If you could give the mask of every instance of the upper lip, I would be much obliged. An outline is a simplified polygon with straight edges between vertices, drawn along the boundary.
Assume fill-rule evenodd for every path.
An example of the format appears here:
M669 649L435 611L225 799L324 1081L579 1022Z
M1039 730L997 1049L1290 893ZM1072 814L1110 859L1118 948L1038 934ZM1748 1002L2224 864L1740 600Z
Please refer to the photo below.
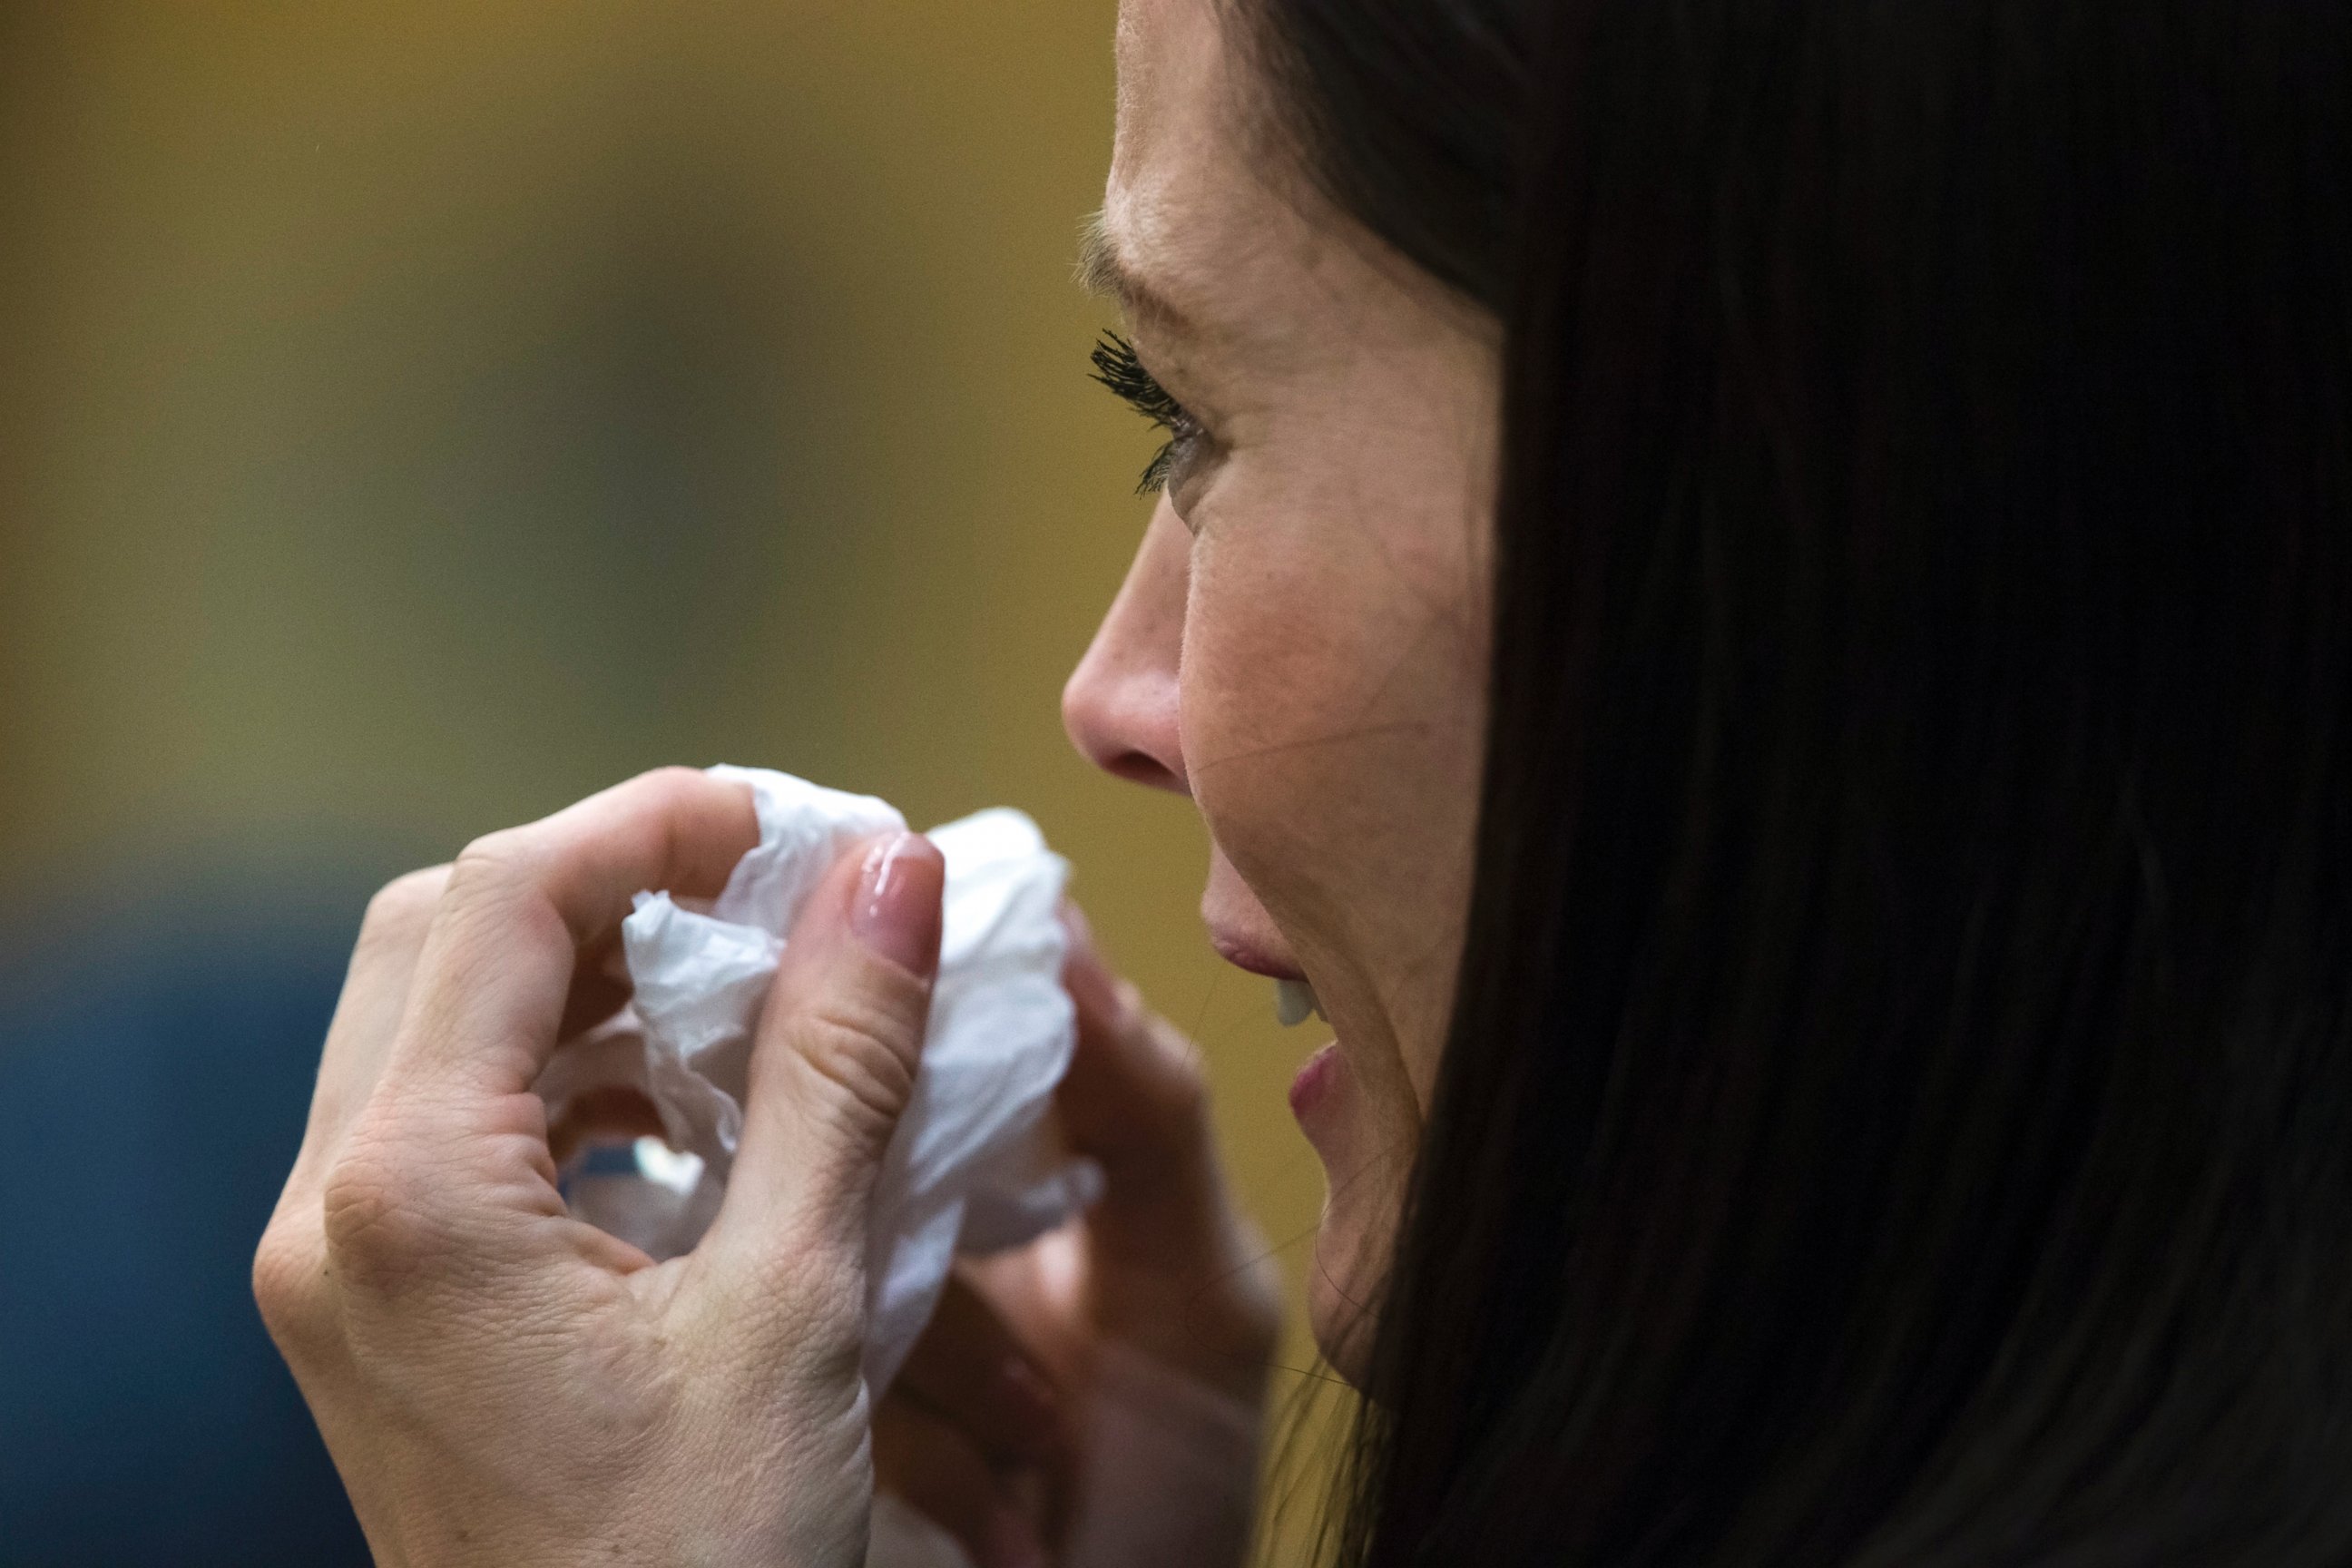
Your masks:
M1222 957L1241 969L1276 980L1306 981L1307 976L1297 965L1287 959L1231 932L1212 928L1209 933L1211 944Z

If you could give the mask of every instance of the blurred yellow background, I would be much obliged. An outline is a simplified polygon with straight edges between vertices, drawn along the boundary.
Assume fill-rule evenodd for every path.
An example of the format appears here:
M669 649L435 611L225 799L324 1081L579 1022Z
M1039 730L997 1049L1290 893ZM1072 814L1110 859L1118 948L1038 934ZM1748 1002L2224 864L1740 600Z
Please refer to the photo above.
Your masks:
M924 822L1003 801L1028 808L1077 867L1076 889L1116 958L1208 1051L1236 1181L1297 1285L1322 1187L1283 1093L1310 1040L1275 1028L1267 989L1211 957L1194 915L1205 847L1190 805L1096 776L1061 736L1057 691L1117 584L1147 512L1130 493L1151 439L1086 377L1087 347L1111 314L1069 280L1077 223L1097 202L1111 135L1113 0L806 0L329 5L78 3L6 6L0 52L0 878L13 911L121 902L207 876L304 889L352 922L367 884L656 763L741 761L886 795ZM1294 1331L1276 1395L1298 1384L1312 1353Z

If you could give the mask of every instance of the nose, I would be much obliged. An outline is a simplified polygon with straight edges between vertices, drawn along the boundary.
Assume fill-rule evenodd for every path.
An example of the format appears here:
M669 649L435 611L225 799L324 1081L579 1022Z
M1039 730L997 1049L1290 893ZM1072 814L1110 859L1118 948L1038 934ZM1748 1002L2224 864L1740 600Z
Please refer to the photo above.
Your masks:
M1179 671L1189 573L1190 535L1163 497L1124 583L1065 689L1062 707L1066 729L1078 752L1113 775L1152 787L1189 795L1179 725Z

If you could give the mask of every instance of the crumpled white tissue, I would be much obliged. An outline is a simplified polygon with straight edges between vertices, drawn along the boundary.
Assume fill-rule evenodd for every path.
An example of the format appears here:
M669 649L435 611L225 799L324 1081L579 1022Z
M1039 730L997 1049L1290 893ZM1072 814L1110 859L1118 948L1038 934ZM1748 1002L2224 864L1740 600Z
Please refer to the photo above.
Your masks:
M1099 1168L1065 1149L1048 1110L1075 1045L1073 1007L1059 980L1067 941L1057 913L1067 868L1024 814L996 808L930 831L946 864L941 954L926 1040L908 1105L888 1147L877 1179L868 1259L869 1331L863 1372L877 1399L929 1320L957 1251L987 1252L1020 1245L1061 1223L1100 1194ZM794 917L835 858L857 839L906 827L900 814L879 799L832 791L779 773L719 766L710 774L751 786L761 835L706 911L656 890L639 894L622 932L634 1003L614 1020L558 1051L536 1085L554 1122L584 1094L621 1087L644 1092L660 1114L665 1139L642 1141L619 1169L572 1166L565 1188L574 1213L663 1259L690 1249L714 1217L740 1135L751 1038Z

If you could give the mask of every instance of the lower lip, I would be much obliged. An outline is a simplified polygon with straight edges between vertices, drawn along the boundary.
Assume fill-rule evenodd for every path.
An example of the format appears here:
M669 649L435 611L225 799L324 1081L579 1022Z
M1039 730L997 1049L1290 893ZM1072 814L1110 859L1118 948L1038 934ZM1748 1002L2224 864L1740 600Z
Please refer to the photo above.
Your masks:
M1295 1117L1303 1121L1319 1103L1328 1097L1337 1070L1337 1042L1323 1047L1307 1058L1295 1078L1287 1095Z

